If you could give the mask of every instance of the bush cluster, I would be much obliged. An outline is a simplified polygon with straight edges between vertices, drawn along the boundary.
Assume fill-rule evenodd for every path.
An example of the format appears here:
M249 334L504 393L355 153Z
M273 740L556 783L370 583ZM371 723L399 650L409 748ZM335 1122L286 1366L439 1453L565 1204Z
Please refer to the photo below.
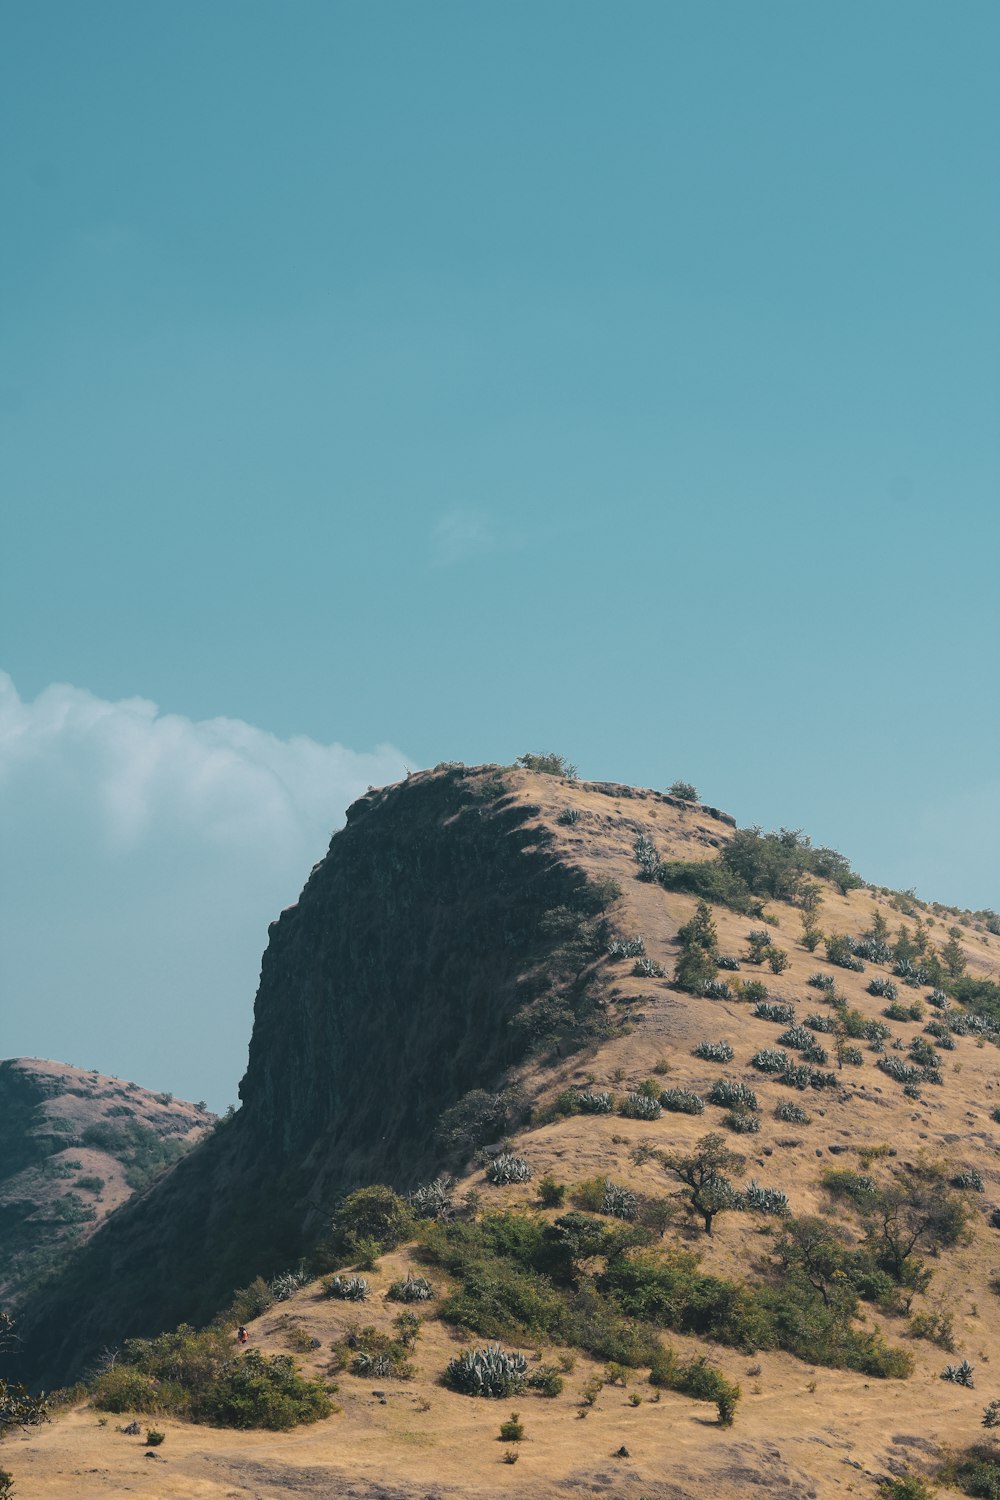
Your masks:
M122 1347L116 1363L93 1380L90 1396L96 1409L114 1412L171 1413L216 1426L282 1430L327 1416L333 1408L323 1385L300 1376L290 1356L269 1356L252 1349L234 1356L230 1331L215 1327L199 1332L183 1324L176 1331L148 1340L128 1340Z

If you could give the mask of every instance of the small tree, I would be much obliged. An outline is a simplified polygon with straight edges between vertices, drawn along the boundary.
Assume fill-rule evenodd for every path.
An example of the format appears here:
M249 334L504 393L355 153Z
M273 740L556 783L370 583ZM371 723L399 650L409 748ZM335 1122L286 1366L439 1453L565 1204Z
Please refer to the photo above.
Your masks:
M48 1419L45 1398L32 1396L22 1385L13 1384L0 1377L0 1437L17 1428L36 1425ZM13 1321L7 1312L0 1311L0 1350L10 1347L13 1342Z
M698 793L694 785L685 781L679 780L671 784L669 788L669 795L686 802L695 803L699 801Z
M668 1154L662 1158L665 1169L686 1185L691 1210L702 1217L706 1234L712 1235L714 1219L722 1212L738 1207L738 1195L725 1174L742 1170L746 1160L743 1156L731 1150L721 1135L711 1133L698 1140L693 1152Z
M413 1229L414 1215L408 1204L389 1187L378 1183L351 1193L340 1203L333 1216L331 1228L334 1243L348 1253L354 1253L360 1246L374 1243L379 1251L393 1249L410 1235Z
M553 752L546 753L526 753L518 757L515 762L518 767L539 773L557 776L575 780L578 776L578 768L563 756Z
M955 979L962 977L966 968L966 957L957 939L962 935L959 928L951 928L949 936L949 941L941 948L940 957L950 978Z
M684 946L698 946L714 954L717 947L717 931L710 907L706 901L699 900L695 913L678 931L678 941Z

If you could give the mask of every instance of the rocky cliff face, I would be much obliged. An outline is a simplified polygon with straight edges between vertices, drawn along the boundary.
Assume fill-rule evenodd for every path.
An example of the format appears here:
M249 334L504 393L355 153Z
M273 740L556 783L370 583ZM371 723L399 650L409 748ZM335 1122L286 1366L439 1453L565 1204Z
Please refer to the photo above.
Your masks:
M108 1215L189 1150L208 1130L214 1118L206 1110L164 1094L153 1094L133 1083L53 1062L30 1059L0 1061L0 1303L14 1309L39 1281L59 1267L71 1249L94 1233Z
M298 903L272 924L263 961L241 1109L137 1202L122 1208L82 1251L59 1282L27 1309L21 1323L23 1359L18 1373L35 1382L65 1384L102 1345L208 1316L241 1284L293 1264L321 1230L337 1193L375 1179L404 1187L438 1168L441 1153L433 1134L442 1111L474 1087L493 1087L524 1048L523 1035L509 1022L533 991L530 977L554 942L545 913L594 905L593 887L580 870L558 858L524 800L507 799L495 773L454 768L423 774L357 802L325 858L311 873Z

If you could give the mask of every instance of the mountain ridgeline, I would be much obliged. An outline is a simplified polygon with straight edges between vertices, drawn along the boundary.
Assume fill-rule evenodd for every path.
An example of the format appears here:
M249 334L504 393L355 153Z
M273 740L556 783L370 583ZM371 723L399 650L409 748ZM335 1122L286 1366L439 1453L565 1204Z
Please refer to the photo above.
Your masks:
M314 868L297 903L272 924L262 967L241 1107L141 1198L121 1209L22 1313L17 1376L51 1387L69 1382L103 1346L209 1316L242 1284L292 1265L322 1234L339 1194L360 1184L380 1179L404 1188L439 1168L445 1153L438 1128L442 1113L474 1089L496 1090L530 1046L538 1025L555 1026L567 1048L613 1027L588 964L605 894L600 883L557 852L532 803L514 799L496 771L447 767L368 794L351 807L325 858Z

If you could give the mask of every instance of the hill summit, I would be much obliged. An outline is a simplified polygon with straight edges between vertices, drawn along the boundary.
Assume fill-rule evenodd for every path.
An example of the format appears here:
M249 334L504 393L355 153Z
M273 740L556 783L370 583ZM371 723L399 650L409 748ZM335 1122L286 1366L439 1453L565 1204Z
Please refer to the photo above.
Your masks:
M538 1354L503 1377L530 1410L518 1486L537 1496L591 1490L632 1497L743 1496L762 1481L789 1498L873 1490L876 1478L932 1470L944 1451L976 1441L982 1404L967 1382L999 1360L994 1263L1000 1259L999 937L994 913L961 913L865 885L842 856L789 831L767 836L692 798L523 768L444 766L360 799L298 900L269 930L240 1111L96 1233L61 1277L24 1309L22 1369L32 1380L65 1384L101 1346L209 1318L254 1277L271 1278L250 1331L261 1352L295 1351L310 1377L338 1380L340 1412L282 1442L255 1437L253 1462L203 1430L173 1425L178 1483L213 1466L221 1496L242 1474L262 1492L499 1495L496 1404L461 1394L483 1380L489 1342ZM422 1277L430 1288L415 1350L398 1342L397 1287ZM96 1442L76 1415L59 1427L81 1464ZM162 1378L153 1344L132 1350L151 1392ZM32 1438L43 1469L56 1432ZM467 1340L473 1373L452 1368Z

